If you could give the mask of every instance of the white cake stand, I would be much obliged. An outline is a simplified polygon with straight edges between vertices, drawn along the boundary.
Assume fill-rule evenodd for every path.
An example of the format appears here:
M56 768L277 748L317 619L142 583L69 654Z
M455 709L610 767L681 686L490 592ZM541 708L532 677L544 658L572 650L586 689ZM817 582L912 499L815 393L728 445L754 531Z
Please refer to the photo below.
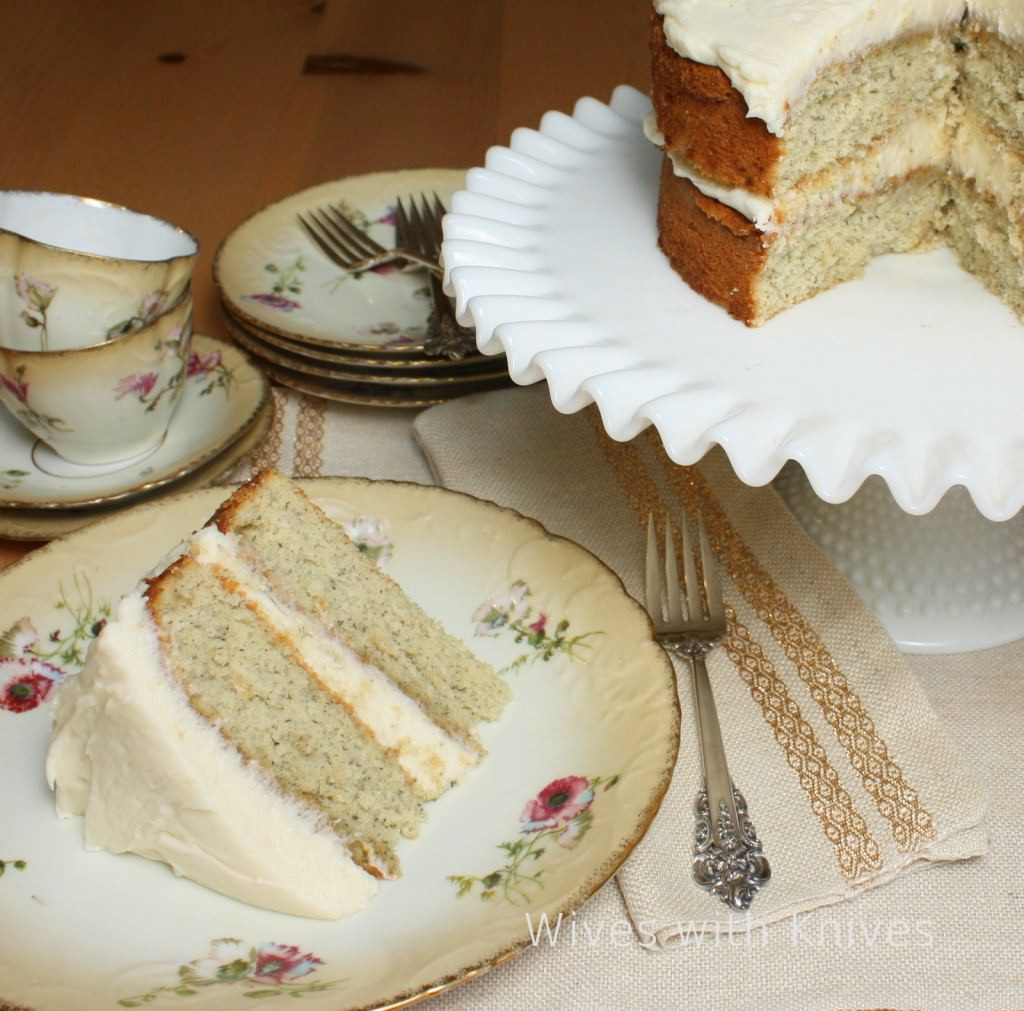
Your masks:
M609 435L623 441L654 424L670 457L680 464L696 463L713 444L722 445L739 477L750 485L775 484L803 524L875 610L904 649L959 652L1024 636L1024 605L1017 570L1024 555L1024 403L1016 389L1024 370L1024 330L1011 312L960 269L948 251L877 258L861 280L839 286L756 329L748 329L683 285L657 248L655 212L660 154L643 137L641 124L650 104L642 93L622 86L608 104L581 98L571 116L548 112L537 130L517 129L508 146L490 149L484 167L471 170L445 221L446 283L464 323L476 325L479 350L506 354L510 375L522 385L545 379L555 408L569 413L595 402Z
M913 516L898 507L883 479L872 477L845 503L829 504L816 495L798 464L787 464L773 483L798 520L883 622L895 642L908 653L958 652L995 646L1024 636L1024 523L1020 517L1000 523L983 518L963 487L952 488L929 513Z

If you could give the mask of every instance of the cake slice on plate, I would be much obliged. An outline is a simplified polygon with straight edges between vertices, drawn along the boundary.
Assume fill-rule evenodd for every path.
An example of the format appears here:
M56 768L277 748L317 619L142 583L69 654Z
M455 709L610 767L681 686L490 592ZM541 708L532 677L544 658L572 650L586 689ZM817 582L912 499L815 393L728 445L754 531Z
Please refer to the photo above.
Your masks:
M506 683L409 597L296 484L269 470L238 489L164 567L127 596L93 645L82 673L60 687L46 769L60 815L82 815L88 848L135 853L167 862L177 872L233 897L283 912L334 919L365 907L376 891L376 880L399 875L398 842L416 836L428 803L460 780L485 754L475 728L500 716L509 694Z

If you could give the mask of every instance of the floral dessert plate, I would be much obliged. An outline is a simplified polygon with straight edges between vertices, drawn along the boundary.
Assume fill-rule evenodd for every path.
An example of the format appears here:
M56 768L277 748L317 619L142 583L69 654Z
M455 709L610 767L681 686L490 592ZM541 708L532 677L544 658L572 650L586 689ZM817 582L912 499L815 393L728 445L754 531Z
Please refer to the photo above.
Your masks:
M244 1009L256 998L299 997L309 1011L398 1006L470 979L531 944L544 944L575 907L606 882L642 837L667 788L678 746L679 712L673 671L644 614L611 571L578 545L547 533L539 524L490 503L430 486L325 477L302 484L424 607L507 677L513 695L501 719L482 731L488 755L459 786L433 804L419 838L401 843L402 878L383 884L371 907L347 920L321 921L277 914L222 897L145 858L84 850L80 819L58 820L43 773L53 699L62 680L76 675L88 646L120 597L182 537L206 519L228 490L208 489L133 508L41 549L0 575L0 764L0 806L0 1002L35 1011L90 1011L131 1007Z
M342 357L331 360L313 359L286 350L264 341L241 325L227 319L226 324L233 339L261 362L279 366L313 378L338 379L385 387L440 387L469 380L499 378L507 375L503 361L474 355L471 368L454 371L433 369L423 370L413 367L385 368L352 364Z
M393 357L408 355L421 358L430 306L429 288L423 270L401 270L391 265L357 275L346 272L328 259L301 230L296 216L328 205L341 208L354 222L385 247L393 247L396 197L436 193L447 205L454 190L463 185L465 174L462 170L428 169L377 173L346 178L322 184L284 198L252 215L225 238L214 258L213 273L222 301L235 318L301 343L361 353L384 352Z
M513 383L504 371L495 376L468 377L457 382L422 384L410 387L314 376L304 371L298 371L264 359L261 365L277 383L299 392L337 402L380 407L408 408L435 405L460 396L504 388Z
M194 334L184 387L167 435L156 451L133 463L102 467L75 465L62 460L18 424L6 411L0 411L0 508L71 509L112 503L167 485L200 468L237 440L267 407L270 398L269 381L242 350L212 337ZM144 389L137 394L144 403Z
M310 362L325 363L340 368L358 368L377 372L388 371L452 374L470 372L491 372L505 367L502 355L486 356L472 354L460 359L449 359L437 356L419 357L401 351L396 358L385 352L359 353L341 349L336 345L326 346L296 341L232 316L225 306L227 325L244 331L244 335L258 344Z

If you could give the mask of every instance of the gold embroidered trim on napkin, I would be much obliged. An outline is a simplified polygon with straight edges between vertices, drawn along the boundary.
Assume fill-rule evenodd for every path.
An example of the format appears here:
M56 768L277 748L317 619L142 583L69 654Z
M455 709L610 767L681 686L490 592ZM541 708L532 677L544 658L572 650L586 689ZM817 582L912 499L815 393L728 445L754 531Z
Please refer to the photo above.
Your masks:
M662 487L672 492L688 507L703 512L712 546L725 571L789 658L839 740L901 851L913 851L934 838L933 820L906 779L839 666L804 617L792 605L735 530L718 501L696 468L679 466L669 461L651 428L629 443L617 443L606 435L594 410L586 411L591 428L640 523L650 512L662 509ZM882 861L879 847L800 711L769 660L744 626L732 621L725 646L760 707L836 853L840 873L849 881L880 868ZM652 453L659 464L658 480L648 470L641 453Z
M280 463L286 402L286 395L279 388L272 388L273 415L271 427L265 440L253 453L249 467L252 474L270 467L277 467Z
M325 401L319 398L303 395L300 400L295 435L295 455L293 475L297 477L312 477L321 475L323 453Z
M801 613L794 607L736 532L702 477L696 472L686 473L669 463L669 480L678 490L693 489L706 516L712 548L739 590L784 650L844 748L880 814L885 818L900 851L911 852L935 838L932 814L922 807L917 792L908 782L839 665Z
M686 946L694 936L719 939L862 895L916 866L973 858L985 852L984 799L918 683L875 617L827 561L771 488L748 487L738 478L722 448L713 448L692 468L671 463L654 428L620 444L606 435L596 405L567 416L553 407L541 385L510 390L457 399L419 414L414 429L438 482L534 516L556 535L569 536L607 563L637 600L643 598L643 531L649 511L678 518L682 505L703 513L719 556L729 613L725 641L709 657L734 750L730 754L775 873L747 917L738 917L694 885L686 869L692 840L700 756L692 725L682 741L675 775L649 831L617 873L617 884L642 945L654 938L659 947Z
M788 764L795 771L828 840L834 845L838 869L846 880L854 880L883 866L881 852L863 817L857 810L820 742L770 660L748 630L737 618L732 608L727 608L728 632L722 645L745 681L784 753Z

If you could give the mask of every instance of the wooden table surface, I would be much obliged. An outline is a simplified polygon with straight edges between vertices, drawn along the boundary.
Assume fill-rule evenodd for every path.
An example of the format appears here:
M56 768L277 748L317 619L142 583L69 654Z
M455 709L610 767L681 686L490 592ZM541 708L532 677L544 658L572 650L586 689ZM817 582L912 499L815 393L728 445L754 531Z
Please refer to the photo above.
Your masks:
M515 127L534 127L549 108L569 112L582 95L605 99L622 82L646 89L648 76L646 29L650 0L413 0L214 0L156 0L142 4L120 0L48 0L7 19L0 37L0 87L3 99L3 188L69 192L103 199L161 216L196 234L202 246L193 282L196 332L227 338L210 272L218 243L241 221L270 202L317 183L364 172L423 167L469 167L481 164L489 146L506 143ZM313 74L303 70L310 54L344 54L339 72ZM36 545L0 539L0 566L11 563ZM382 63L406 68L388 71Z

